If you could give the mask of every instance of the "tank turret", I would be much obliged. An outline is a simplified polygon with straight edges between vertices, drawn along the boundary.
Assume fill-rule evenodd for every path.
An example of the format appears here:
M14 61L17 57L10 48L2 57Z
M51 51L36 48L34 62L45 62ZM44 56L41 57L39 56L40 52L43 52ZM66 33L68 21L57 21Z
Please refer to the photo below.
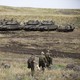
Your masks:
M37 31L38 30L39 22L38 20L29 20L29 21L25 23L24 30L31 31Z
M7 20L3 19L2 22L2 28L1 26L0 30L19 30L23 28L21 26L20 23L15 20L11 19L12 20Z
M57 25L54 25L56 24L52 21L42 21L40 25L39 30L43 31L47 31L56 30L57 29Z

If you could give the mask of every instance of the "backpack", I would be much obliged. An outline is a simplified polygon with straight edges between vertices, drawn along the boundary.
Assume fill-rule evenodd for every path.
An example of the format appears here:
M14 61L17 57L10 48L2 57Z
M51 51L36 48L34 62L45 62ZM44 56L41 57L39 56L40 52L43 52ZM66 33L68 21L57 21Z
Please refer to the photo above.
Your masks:
M28 66L26 67L31 68L32 68L34 63L34 58L32 57L30 57L27 62Z
M39 56L39 67L44 66L45 68L45 57L41 56L40 58Z
M30 57L27 62L27 68L31 68L31 62Z

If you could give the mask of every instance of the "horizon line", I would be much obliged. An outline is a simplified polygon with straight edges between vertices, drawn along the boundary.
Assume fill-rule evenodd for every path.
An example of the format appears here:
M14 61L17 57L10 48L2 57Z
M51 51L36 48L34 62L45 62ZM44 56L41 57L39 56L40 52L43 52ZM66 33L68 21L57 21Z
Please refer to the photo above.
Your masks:
M57 8L53 7L55 8L51 7L37 7L25 6L18 6L6 5L0 5L0 6L9 7L22 8L34 8L47 9L80 9L80 8Z

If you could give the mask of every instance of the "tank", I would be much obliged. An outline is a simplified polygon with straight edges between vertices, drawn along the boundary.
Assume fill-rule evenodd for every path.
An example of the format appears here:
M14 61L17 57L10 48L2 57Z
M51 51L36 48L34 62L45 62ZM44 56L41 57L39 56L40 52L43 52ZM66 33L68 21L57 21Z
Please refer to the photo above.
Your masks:
M52 21L42 21L39 27L39 30L42 31L52 31L57 29L57 25L54 25L56 24Z
M29 21L25 23L24 28L24 30L31 31L37 31L39 26L39 21L37 20L29 20Z
M62 32L72 32L75 28L75 27L69 24L66 25L62 26L64 25L58 26L57 31Z
M17 23L19 22L12 20L14 19L8 20L4 20L6 19L2 20L2 25L1 23L0 27L1 25L0 30L21 30L22 28L20 24L21 23Z
M6 29L3 25L3 20L0 20L0 29L1 31Z

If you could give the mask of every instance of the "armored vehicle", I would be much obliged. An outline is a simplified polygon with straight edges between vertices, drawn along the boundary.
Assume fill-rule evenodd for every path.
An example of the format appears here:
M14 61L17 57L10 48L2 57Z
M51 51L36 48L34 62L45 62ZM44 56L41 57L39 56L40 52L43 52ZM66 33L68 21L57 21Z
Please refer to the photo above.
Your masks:
M1 19L0 21L0 30L4 30L3 25L3 23Z
M57 31L62 32L71 32L76 28L73 26L68 24L66 25L62 26L64 25L58 26Z
M42 21L39 27L39 30L42 31L52 31L57 29L57 25L54 25L56 24L52 21Z
M0 20L0 31L5 31L7 29L5 25L7 21L8 20L2 19L4 20Z
M21 30L23 28L20 26L20 22L19 24L18 22L13 20L14 19L8 20L4 20L6 19L2 20L2 21L1 25L0 30Z
M39 21L37 20L29 20L29 21L25 23L24 28L24 30L31 31L37 31L39 26Z

